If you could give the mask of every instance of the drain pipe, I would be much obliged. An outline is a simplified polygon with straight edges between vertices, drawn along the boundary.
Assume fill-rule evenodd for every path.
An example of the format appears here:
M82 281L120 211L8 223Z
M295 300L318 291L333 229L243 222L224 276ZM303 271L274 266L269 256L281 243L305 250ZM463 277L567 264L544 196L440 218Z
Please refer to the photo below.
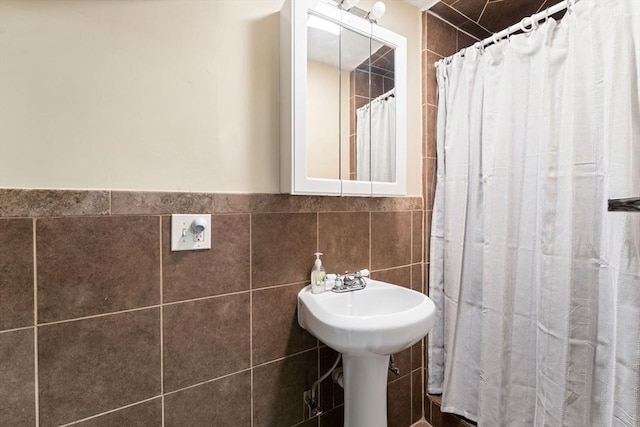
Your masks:
M333 371L332 376L332 380L344 389L344 376L342 367Z
M311 416L316 416L322 414L322 409L318 405L316 399L316 392L317 388L321 382L327 378L336 368L341 358L341 353L339 353L334 363L330 369L316 381L313 384L311 388L311 394L309 398L309 396L305 397L305 402L309 408L311 412Z

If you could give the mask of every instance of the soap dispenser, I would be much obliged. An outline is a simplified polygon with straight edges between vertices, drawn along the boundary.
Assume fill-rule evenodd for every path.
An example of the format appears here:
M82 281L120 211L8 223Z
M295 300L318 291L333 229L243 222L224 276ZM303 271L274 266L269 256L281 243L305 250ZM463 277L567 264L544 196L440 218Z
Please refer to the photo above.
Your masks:
M325 281L324 283L325 275L325 270L322 264L320 257L323 253L318 252L314 254L316 257L311 273L311 285L312 293L317 294L325 291Z

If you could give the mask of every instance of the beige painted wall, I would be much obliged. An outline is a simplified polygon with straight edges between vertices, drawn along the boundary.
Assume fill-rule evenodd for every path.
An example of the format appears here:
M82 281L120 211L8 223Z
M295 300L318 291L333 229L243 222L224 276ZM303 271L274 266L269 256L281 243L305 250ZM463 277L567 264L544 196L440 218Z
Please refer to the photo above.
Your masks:
M279 12L283 0L155 0L151 1L67 0L0 0L0 187L31 188L118 189L234 192L278 192L279 162L278 96ZM387 0L387 13L379 23L409 38L408 194L421 196L420 11L400 0ZM368 9L374 1L361 0L359 6Z

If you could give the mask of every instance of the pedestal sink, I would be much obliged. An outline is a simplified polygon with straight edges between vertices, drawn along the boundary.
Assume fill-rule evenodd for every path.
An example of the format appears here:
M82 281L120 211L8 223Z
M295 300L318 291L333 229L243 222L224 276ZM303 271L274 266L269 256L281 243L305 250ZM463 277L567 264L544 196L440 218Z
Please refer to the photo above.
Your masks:
M380 281L367 279L366 289L343 293L326 292L319 294L313 294L309 285L298 293L298 323L326 345L343 354L343 364L345 395L345 427L387 427L386 393L389 356L413 345L428 333L435 321L435 304L425 295L407 288Z

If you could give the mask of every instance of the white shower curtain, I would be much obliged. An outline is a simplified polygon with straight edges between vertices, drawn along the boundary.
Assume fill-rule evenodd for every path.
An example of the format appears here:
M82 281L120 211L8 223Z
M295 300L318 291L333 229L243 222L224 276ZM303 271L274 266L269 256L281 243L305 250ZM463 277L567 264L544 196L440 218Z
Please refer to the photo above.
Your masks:
M358 109L356 113L357 125L356 145L357 149L356 175L358 180L369 180L379 182L391 182L395 181L396 152L395 147L396 134L395 125L395 99L393 89Z
M432 224L429 292L438 309L437 323L429 334L428 391L442 394L442 409L478 421L480 426L640 426L640 213L607 213L607 198L640 196L640 0L580 0L559 24L551 19L537 30L488 47L484 52L471 48L438 65L437 182Z

